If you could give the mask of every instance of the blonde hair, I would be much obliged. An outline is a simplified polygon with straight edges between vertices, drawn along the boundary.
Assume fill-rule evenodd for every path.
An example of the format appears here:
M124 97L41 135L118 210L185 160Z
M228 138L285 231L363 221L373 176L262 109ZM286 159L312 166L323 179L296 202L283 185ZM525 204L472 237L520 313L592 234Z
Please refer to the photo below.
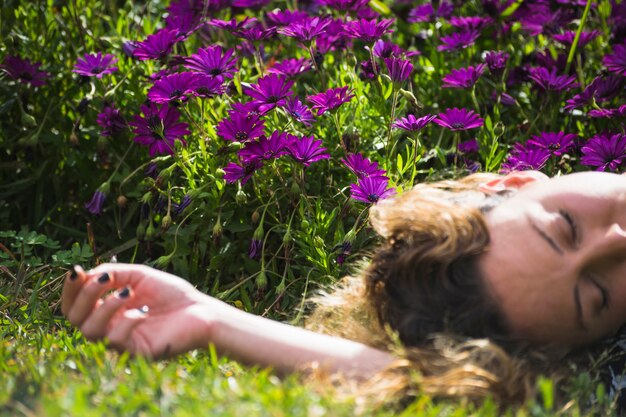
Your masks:
M369 263L355 276L344 278L334 290L316 299L316 308L308 320L307 327L313 330L359 341L375 348L397 351L399 359L385 371L360 386L361 393L371 393L380 401L410 397L420 392L437 397L466 397L474 401L490 397L504 404L519 404L532 395L537 366L564 352L531 352L519 341L510 339L506 322L498 307L488 293L475 263L490 241L484 214L502 196L488 196L478 190L478 185L498 177L490 174L476 174L460 180L421 184L393 199L382 201L370 209L370 222L383 241L374 252Z

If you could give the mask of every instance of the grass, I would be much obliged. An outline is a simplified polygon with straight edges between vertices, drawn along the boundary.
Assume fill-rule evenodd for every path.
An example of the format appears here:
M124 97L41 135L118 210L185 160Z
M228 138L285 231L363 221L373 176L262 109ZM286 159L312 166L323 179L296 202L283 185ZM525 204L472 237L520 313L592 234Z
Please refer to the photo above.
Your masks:
M292 416L352 416L358 413L365 416L477 416L508 415L514 416L611 415L615 410L599 381L586 372L575 378L567 392L573 400L564 407L555 405L554 392L557 387L548 379L539 380L537 400L515 410L502 410L491 402L476 406L463 401L437 401L422 395L404 409L390 407L374 409L359 406L356 399L338 395L332 388L306 383L297 374L279 378L269 369L250 368L216 355L210 348L190 353L168 361L153 362L109 351L103 343L89 343L58 315L58 301L62 272L59 268L52 268L29 275L29 282L17 287L15 282L5 278L14 275L5 269L0 280L0 310L2 314L0 332L0 416ZM41 286L36 298L32 298L34 282ZM597 398L594 404L588 401L592 392Z

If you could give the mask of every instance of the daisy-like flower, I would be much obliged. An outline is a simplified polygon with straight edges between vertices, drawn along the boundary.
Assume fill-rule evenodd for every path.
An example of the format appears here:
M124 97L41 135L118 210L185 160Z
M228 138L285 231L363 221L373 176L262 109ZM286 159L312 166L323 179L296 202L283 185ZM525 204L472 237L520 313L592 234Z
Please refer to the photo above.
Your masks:
M136 135L133 141L149 147L149 153L151 157L160 154L173 154L175 149L175 143L178 139L184 146L186 143L183 137L191 133L186 123L178 122L181 113L175 107L171 107L166 104L160 105L150 103L147 105L142 105L140 109L143 116L136 115L133 120L129 122L130 126L134 127L133 133Z
M378 163L370 160L359 153L354 154L352 153L348 153L345 159L341 159L341 162L356 175L359 179L367 177L385 177L386 171L382 169L378 168Z
M181 72L168 75L155 82L148 92L146 97L151 101L157 103L182 102L187 100L187 94L193 93L196 87L196 74L189 72Z
M315 119L313 114L309 108L300 101L298 97L292 96L286 100L284 108L290 116L307 127L310 127Z
M103 129L99 132L101 136L114 136L126 130L127 124L125 120L118 109L113 105L106 104L103 109L102 112L98 114L96 122Z
M450 35L441 37L440 39L442 44L437 47L437 50L442 51L451 51L463 49L473 45L480 35L480 32L475 30L469 30L467 31L455 32Z
M294 22L303 20L309 16L307 13L299 10L293 11L286 9L284 10L277 10L266 14L267 21L270 27L279 27L286 26Z
M350 184L351 196L355 200L367 203L374 204L395 194L395 188L388 188L388 178L384 177L363 177L355 184Z
M453 131L461 131L481 127L485 120L481 118L474 111L463 108L449 108L444 113L440 113L433 121L435 123Z
M369 4L369 0L318 0L317 3L331 8L336 10L343 11L356 11L360 10L364 8Z
M612 99L620 92L624 84L624 79L620 76L609 76L607 77L596 77L580 94L576 94L572 99L567 100L564 110L570 110L581 107L590 103L592 99L596 101L596 103L601 103Z
M259 160L267 160L279 158L279 157L288 153L286 148L295 137L286 133L276 130L271 134L269 138L263 135L256 141L250 141L246 142L245 147L239 151L238 156L242 162L247 163Z
M106 198L106 193L101 190L103 189L97 189L94 193L91 199L85 206L85 207L91 214L96 215L100 215Z
M226 88L223 84L221 77L213 77L203 74L195 74L195 81L193 87L193 95L197 97L206 98L212 98L225 92Z
M388 75L389 75L393 83L397 84L401 83L405 81L410 77L413 66L410 60L407 60L395 58L385 58L384 61L388 71Z
M514 171L531 170L539 170L543 168L551 155L550 151L544 148L526 147L518 143L516 143L511 153L505 162L502 163L501 170L502 173L506 173Z
M499 51L488 51L485 55L484 59L488 67L490 72L496 77L500 77L506 67L506 64L509 58L509 54L505 52Z
M307 101L313 104L312 109L313 111L317 110L317 115L320 116L327 111L333 111L340 107L341 105L350 101L354 96L353 92L346 85L345 87L331 88L325 92L310 96L307 97Z
M392 127L401 129L412 132L420 131L438 116L434 115L426 115L417 119L413 114L409 114L404 118L398 118L393 122Z
M307 167L312 163L324 159L329 159L330 155L326 152L326 148L321 147L322 141L320 140L316 140L312 134L311 136L304 136L301 138L293 137L286 149L291 157L298 162L301 163Z
M551 71L543 67L535 67L530 69L530 73L529 78L534 81L537 86L543 90L556 92L567 91L577 86L576 77L575 75L558 75L557 68L553 68Z
M268 5L271 0L231 0L232 7L239 8L248 8L258 10Z
M294 78L299 75L310 70L312 67L310 59L304 58L297 59L295 58L291 58L278 62L271 67L266 70L270 73L275 73L290 78Z
M315 16L317 17L307 17L301 20L293 22L286 26L278 29L278 33L282 34L289 37L292 37L307 45L311 43L311 41L321 34L325 32L326 27L331 23L332 19L325 17Z
M232 33L232 32L248 28L257 23L257 18L245 17L243 20L238 22L236 19L231 19L230 21L226 21L217 19L211 19L207 21L207 24L227 31Z
M286 98L294 94L290 89L294 83L294 80L289 80L282 76L277 74L271 74L258 79L256 84L251 85L243 90L245 94L253 98L252 102L261 114L265 114L272 109L278 106L284 106Z
M197 53L185 58L184 59L184 66L191 71L196 71L214 77L219 77L232 78L234 73L238 71L236 57L233 57L234 49L223 50L221 46L217 45L213 45L198 50Z
M250 115L245 113L231 112L230 114L230 118L226 118L219 122L216 129L217 134L225 140L232 141L245 142L260 137L264 132L264 121L257 116Z
M133 55L140 60L158 60L163 61L169 54L174 44L179 40L176 32L168 29L162 29L154 34L148 36L144 41L134 42L133 47L134 45Z
M173 202L172 203L172 212L173 216L177 217L178 216L190 205L192 201L192 197L188 194L185 194L179 203Z
M276 27L265 28L261 23L256 23L252 25L252 26L237 30L233 31L232 34L238 37L254 42L262 41L268 39L276 34Z
M359 77L364 80L371 80L375 79L380 71L380 68L378 64L375 64L375 70L372 64L372 60L368 59L359 63Z
M479 31L492 24L493 23L493 19L489 17L471 16L454 16L449 19L449 23L453 26L459 29L464 31L475 30Z
M82 59L78 59L73 70L73 72L83 76L94 76L102 79L103 75L112 73L118 70L118 68L112 66L119 60L110 54L103 55L101 51L94 54L85 54Z
M0 66L9 77L24 84L29 84L34 87L42 86L46 84L46 80L50 75L46 72L39 70L41 63L33 63L27 59L23 59L17 56L10 55L5 57L4 61Z
M392 42L387 41L380 39L374 43L372 50L372 54L376 57L384 59L385 58L398 58L414 56L420 54L420 52L416 51L407 52L400 47ZM369 46L365 48L369 50Z
M454 69L442 79L444 88L470 88L474 86L483 73L487 66L486 64L480 64L475 67L471 66L466 68Z
M232 162L228 163L226 167L223 168L225 172L224 179L229 183L233 183L240 180L243 186L252 176L255 172L263 166L262 160L256 160L246 163L242 161L242 165L237 164Z
M616 171L621 168L626 157L626 135L618 134L601 133L591 138L581 149L583 155L580 162L584 165L596 167L596 171Z
M449 19L454 11L454 5L448 1L444 0L440 2L439 7L435 9L432 2L417 6L410 10L407 20L411 23L417 23L434 21L439 18Z
M529 4L527 9L520 14L519 21L524 29L534 36L541 34L550 34L559 32L565 26L573 20L575 16L572 10L562 7L552 11L548 4L538 2Z
M528 140L527 144L528 148L533 147L540 148L548 150L552 155L561 156L574 146L574 141L578 135L574 134L567 134L563 132L541 132L541 135L533 135L531 139Z
M606 67L610 71L626 76L626 43L621 45L615 45L613 49L613 54L608 54L604 56L603 62Z
M345 33L350 37L359 39L367 43L372 43L381 38L386 33L392 32L390 26L394 23L395 19L383 19L379 21L376 19L366 20L368 19L358 19L360 20L347 22L344 26Z
M576 35L576 31L570 31L566 31L562 34L553 35L553 38L560 43L569 48L572 45ZM578 41L578 47L582 48L601 34L600 30L594 30L590 32L582 31L580 37Z
M479 144L477 140L475 139L471 139L458 143L457 148L458 152L465 153L463 154L475 153L479 151Z

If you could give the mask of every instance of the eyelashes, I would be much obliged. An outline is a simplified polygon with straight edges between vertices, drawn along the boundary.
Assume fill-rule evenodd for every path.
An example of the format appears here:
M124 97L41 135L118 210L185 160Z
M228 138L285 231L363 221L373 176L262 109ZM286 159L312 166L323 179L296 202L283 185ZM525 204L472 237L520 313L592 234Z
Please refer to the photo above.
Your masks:
M572 242L573 246L576 247L578 246L579 238L579 230L575 221L574 220L572 216L568 211L564 210L559 210L559 214L564 218L571 230L571 234Z

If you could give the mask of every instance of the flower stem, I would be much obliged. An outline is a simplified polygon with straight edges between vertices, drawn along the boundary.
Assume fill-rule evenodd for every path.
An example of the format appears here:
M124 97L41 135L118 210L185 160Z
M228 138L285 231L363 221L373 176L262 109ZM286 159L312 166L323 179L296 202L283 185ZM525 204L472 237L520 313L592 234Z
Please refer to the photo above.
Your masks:
M581 19L574 39L571 46L567 59L564 73L568 74L575 55L580 37L582 32L589 13L592 2L591 0L587 0L587 2Z
M390 148L391 140L392 126L395 116L395 112L398 98L399 94L399 91L394 91L393 96L389 122L388 127L387 141L385 146L386 150L386 162L387 168L389 168Z

